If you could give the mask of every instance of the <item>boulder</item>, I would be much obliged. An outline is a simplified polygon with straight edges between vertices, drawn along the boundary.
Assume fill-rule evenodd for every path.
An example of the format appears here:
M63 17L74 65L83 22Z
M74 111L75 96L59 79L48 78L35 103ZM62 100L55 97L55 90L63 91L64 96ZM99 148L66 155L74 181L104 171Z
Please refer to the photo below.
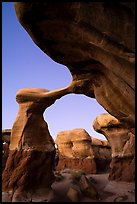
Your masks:
M121 122L113 116L109 114L105 113L97 117L94 121L93 126L96 131L103 134L107 139L108 140L111 147L112 153L112 160L110 166L110 170L109 179L114 180L130 181L134 181L135 173L135 135L131 132L129 128L125 128Z
M72 202L79 202L79 189L78 189L76 185L76 187L74 186L70 186L69 190L68 188L67 196L70 200Z
M97 199L99 195L98 196L98 192L94 185L92 184L91 183L85 175L82 175L80 181L79 182L80 188L84 195L91 198Z

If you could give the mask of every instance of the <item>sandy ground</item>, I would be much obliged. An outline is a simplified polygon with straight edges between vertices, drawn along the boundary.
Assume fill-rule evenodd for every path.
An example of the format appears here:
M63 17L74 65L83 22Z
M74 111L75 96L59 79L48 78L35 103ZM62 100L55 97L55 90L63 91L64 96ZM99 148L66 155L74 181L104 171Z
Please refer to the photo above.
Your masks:
M37 198L29 199L29 201L25 201L25 200L22 202L135 202L135 183L122 182L110 181L108 179L108 174L84 174L81 170L82 174L78 172L78 175L76 170L64 169L66 170L59 171L61 172L54 171L56 178L55 182L52 185L52 191L50 191L49 196L45 198L45 193L40 192L39 194L37 191ZM75 178L81 178L82 175L84 175L84 179L86 177L92 187L96 189L96 192L98 192L98 196L96 198L92 196L91 195L91 190L87 197L81 189L79 179L78 180ZM3 193L3 197L2 202L11 202L11 197L8 193ZM71 192L68 197L68 191L69 193L71 189Z
M93 184L97 190L99 194L99 198L97 199L89 198L82 194L79 194L79 197L77 202L135 202L135 183L122 182L110 181L108 179L108 174L86 174L86 177L90 180L91 180ZM67 193L70 187L74 185L72 181L72 179L73 181L71 173L68 171L62 171L61 174L63 178L63 179L55 181L52 185L53 190L54 194L54 198L52 202L71 202L73 201L69 199L67 195Z

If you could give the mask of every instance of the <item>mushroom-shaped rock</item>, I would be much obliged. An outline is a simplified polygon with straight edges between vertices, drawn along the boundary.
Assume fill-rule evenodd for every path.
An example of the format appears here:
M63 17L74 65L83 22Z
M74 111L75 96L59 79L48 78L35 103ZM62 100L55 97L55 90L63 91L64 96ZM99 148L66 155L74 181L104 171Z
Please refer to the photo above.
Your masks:
M53 91L49 91L45 89L33 88L25 88L18 91L16 95L16 99L19 105L19 109L18 114L12 128L10 142L10 151L9 156L7 160L6 166L3 172L3 192L12 192L13 196L10 201L22 201L26 200L26 202L30 200L34 200L39 194L39 192L43 192L43 198L45 195L45 200L47 199L50 189L51 184L54 180L53 168L54 164L55 151L54 142L50 134L46 121L44 121L43 114L46 108L47 108L55 102L55 100L67 93L69 93L69 89L67 86L66 88Z
M59 132L55 141L56 145L57 144L59 152L59 163L57 167L58 170L64 168L81 169L89 173L95 173L96 171L96 165L94 159L93 151L91 147L91 138L89 134L83 129L82 128L79 128L75 129L64 131Z
M112 161L110 167L111 169L109 177L111 179L129 181L134 181L135 168L134 164L135 160L134 161L135 153L135 135L127 128L119 121L113 116L109 114L105 113L106 114L102 114L95 119L93 125L94 129L98 132L103 134L107 139L108 140L111 147L112 153Z

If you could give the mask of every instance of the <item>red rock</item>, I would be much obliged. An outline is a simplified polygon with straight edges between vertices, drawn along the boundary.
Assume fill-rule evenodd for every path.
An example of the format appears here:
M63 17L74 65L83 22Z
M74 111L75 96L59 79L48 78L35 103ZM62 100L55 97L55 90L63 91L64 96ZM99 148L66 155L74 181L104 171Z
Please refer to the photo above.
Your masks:
M66 131L59 132L55 141L56 145L57 143L59 154L59 162L57 168L57 170L60 170L65 168L76 169L81 169L86 172L89 173L96 173L96 164L94 160L94 156L93 151L91 145L91 138L89 134L83 129L81 128L77 128L79 129L75 129Z
M135 154L135 136L131 131L131 130L128 126L126 129L125 125L124 125L113 116L110 116L112 115L105 113L107 114L102 114L95 119L93 125L94 129L98 132L102 133L107 139L108 140L111 147L112 153L112 161L110 165L110 172L109 179L113 180L117 180L128 181L133 182L135 177L135 158L134 160Z
M42 189L49 194L54 178L53 170L54 166L55 149L54 144L55 144L49 132L47 123L44 121L43 114L46 108L53 104L57 98L61 97L68 88L62 89L57 90L59 91L48 91L44 89L37 89L33 88L28 89L26 88L18 91L16 95L16 99L19 104L19 109L18 114L12 128L10 142L10 151L2 177L3 178L2 183L3 192L13 191L13 196L12 198L14 202L21 201L19 202L32 200L35 194L35 197L39 197L38 193L40 189ZM43 200L44 195L47 200L48 195L44 194L41 198Z
M112 3L102 2L62 2L50 4L51 3L26 2L15 2L15 10L19 21L26 30L34 42L42 51L48 55L55 61L68 67L72 75L72 85L74 85L73 92L77 94L83 94L96 99L98 103L106 109L109 113L117 118L120 122L133 129L135 125L135 2L129 3L116 2Z

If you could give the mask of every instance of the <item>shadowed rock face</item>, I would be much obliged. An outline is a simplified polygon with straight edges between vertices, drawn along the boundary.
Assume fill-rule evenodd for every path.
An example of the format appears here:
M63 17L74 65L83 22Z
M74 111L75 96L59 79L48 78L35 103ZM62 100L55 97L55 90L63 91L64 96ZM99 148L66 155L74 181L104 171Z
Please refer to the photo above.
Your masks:
M102 114L95 119L93 125L94 129L98 132L103 134L107 139L108 140L112 150L112 161L110 165L110 173L109 177L112 181L113 180L134 181L135 175L135 135L127 128L119 121L113 116L109 114L105 113L106 114Z
M109 142L106 140L102 140L92 137L91 147L92 147L94 155L94 158L96 163L96 167L97 173L100 173L109 172L111 159L111 148Z
M8 156L9 156L9 147L10 143L11 129L6 129L2 130L2 141L3 143L2 147L3 145L2 159L2 172L4 170Z
M124 3L86 2L72 2L44 3L32 2L34 3L15 2L15 11L20 22L29 34L34 42L38 45L40 49L51 57L55 61L65 65L68 67L73 77L73 83L75 80L75 85L73 91L75 93L81 93L94 98L112 115L116 117L123 125L134 128L134 102L135 104L134 95L135 91L134 87L135 83L134 76L134 62L135 58L134 56L135 46L134 3Z
M7 143L10 143L11 129L6 129L2 130L2 142L5 143L3 142Z

